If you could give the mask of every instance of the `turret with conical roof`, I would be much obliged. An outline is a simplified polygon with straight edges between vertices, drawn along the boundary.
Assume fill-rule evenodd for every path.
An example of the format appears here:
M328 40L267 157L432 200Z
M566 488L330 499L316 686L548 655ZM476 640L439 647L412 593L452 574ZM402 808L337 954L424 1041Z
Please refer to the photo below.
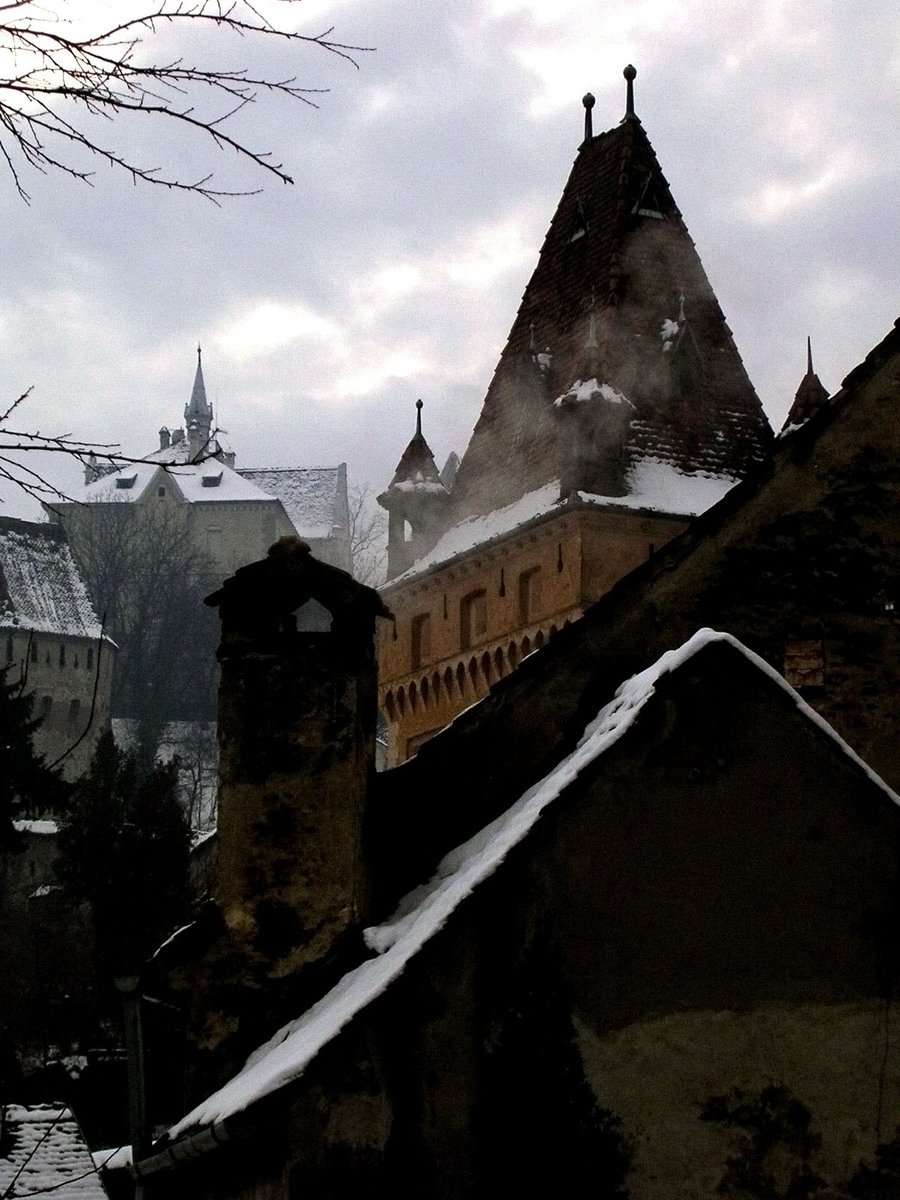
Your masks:
M802 424L817 412L829 400L829 393L814 372L811 349L811 338L807 336L807 370L799 386L783 427L783 432Z
M389 513L388 546L388 576L393 577L407 568L423 546L434 540L434 534L444 515L449 496L436 465L433 454L422 432L422 402L420 398L416 403L416 430L400 459L389 487L378 498L378 502Z

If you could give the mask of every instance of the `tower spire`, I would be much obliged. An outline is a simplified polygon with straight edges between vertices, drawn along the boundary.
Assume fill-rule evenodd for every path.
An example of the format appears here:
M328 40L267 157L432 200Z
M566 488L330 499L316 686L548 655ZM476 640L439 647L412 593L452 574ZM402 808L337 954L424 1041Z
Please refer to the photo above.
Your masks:
M593 139L592 122L592 110L595 104L595 98L591 93L587 93L583 98L583 103L585 111L584 124L584 140L583 144L586 145Z
M634 81L637 73L635 67L630 64L623 69L623 75L627 82L626 103L626 111L622 121L639 121L634 108Z
M422 436L422 426L421 415L423 407L423 402L420 397L416 402L417 415L416 418L416 434L419 438Z
M811 338L808 334L807 339L807 374L810 375L814 374L811 349Z

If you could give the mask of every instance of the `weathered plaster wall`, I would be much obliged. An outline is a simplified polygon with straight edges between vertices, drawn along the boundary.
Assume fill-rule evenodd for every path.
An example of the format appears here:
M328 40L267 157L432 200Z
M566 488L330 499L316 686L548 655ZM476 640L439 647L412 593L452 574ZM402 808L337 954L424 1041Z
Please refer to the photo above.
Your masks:
M741 1134L700 1118L709 1099L739 1087L749 1099L771 1084L783 1084L811 1111L813 1133L822 1140L809 1158L810 1167L834 1186L847 1182L862 1159L871 1162L876 1143L892 1136L900 1111L900 1063L895 1053L884 1059L887 1032L885 1003L876 1000L837 1005L766 1006L751 1012L697 1011L668 1015L635 1023L600 1036L579 1021L579 1040L588 1077L597 1095L623 1119L623 1131L633 1151L633 1165L628 1181L630 1200L704 1200L715 1195L729 1156L740 1150ZM788 1156L783 1168L799 1164Z

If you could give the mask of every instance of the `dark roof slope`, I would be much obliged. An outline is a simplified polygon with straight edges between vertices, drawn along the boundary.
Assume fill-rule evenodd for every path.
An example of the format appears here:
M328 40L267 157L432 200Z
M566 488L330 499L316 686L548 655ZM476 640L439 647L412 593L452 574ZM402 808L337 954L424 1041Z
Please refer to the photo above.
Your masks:
M591 311L597 346L594 357L604 382L623 393L637 409L627 444L632 459L657 456L685 470L740 476L764 455L771 433L719 306L643 127L633 118L585 143L580 149L492 381L456 482L454 518L487 511L551 480L559 473L553 423L553 400L567 391L577 378L587 379Z

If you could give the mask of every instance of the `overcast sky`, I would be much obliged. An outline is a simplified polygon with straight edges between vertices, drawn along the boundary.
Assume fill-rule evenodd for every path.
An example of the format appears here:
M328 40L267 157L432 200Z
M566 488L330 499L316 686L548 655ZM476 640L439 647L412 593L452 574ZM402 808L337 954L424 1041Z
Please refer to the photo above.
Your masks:
M888 330L897 313L900 50L895 0L402 0L305 0L292 19L312 32L333 24L343 40L377 48L359 56L359 70L318 51L279 49L267 67L331 89L317 111L290 102L260 102L237 126L255 146L272 150L296 181L292 188L267 180L264 194L213 204L129 183L99 167L93 188L57 178L26 178L33 202L25 206L0 170L0 398L34 387L19 424L114 443L133 455L154 450L160 424L176 425L191 390L197 341L201 341L208 394L243 466L324 465L347 461L352 482L383 488L413 429L416 397L423 397L425 430L440 465L451 448L462 453L582 135L582 94L595 93L594 130L617 124L624 108L623 65L637 66L636 104L768 415L779 427L805 367L805 337L812 334L816 370L830 391ZM202 172L212 165L222 183L246 185L249 179L222 154L201 145L167 140L148 125L121 133L143 161L178 161ZM196 59L209 52L231 66L247 58L247 46L214 39L185 48Z

